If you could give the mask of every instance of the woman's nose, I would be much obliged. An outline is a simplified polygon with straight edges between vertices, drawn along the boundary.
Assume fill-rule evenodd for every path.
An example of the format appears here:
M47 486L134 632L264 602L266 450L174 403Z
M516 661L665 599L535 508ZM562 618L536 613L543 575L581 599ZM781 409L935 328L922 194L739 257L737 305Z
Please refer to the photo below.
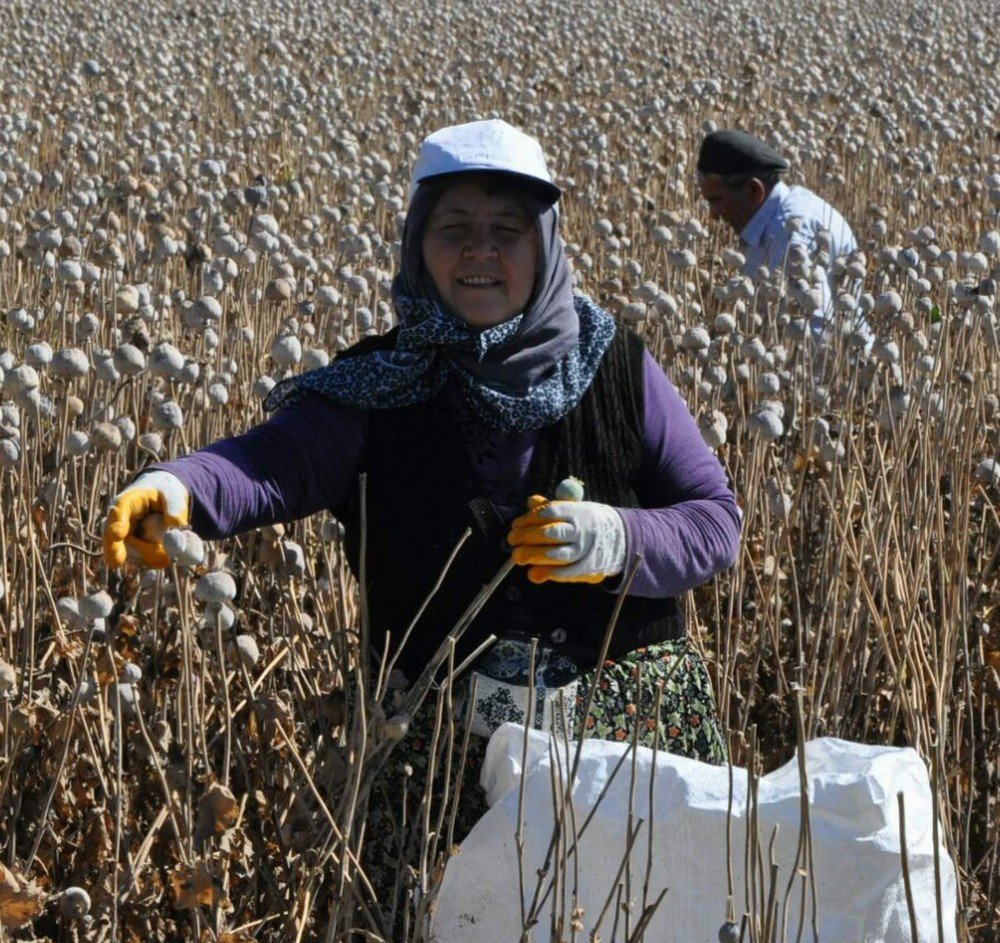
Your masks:
M497 240L493 238L492 232L486 227L474 229L465 241L462 248L465 255L472 258L487 257L495 255L498 250Z

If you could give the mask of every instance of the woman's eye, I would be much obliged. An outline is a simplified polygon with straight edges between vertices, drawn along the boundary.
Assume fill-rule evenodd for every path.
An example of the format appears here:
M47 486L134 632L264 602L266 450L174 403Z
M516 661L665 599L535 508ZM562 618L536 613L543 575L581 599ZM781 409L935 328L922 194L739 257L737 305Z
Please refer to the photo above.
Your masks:
M464 237L465 233L465 227L459 223L452 223L450 224L443 224L435 227L435 232L441 236L447 238L452 239Z
M497 231L502 238L509 239L517 239L527 234L529 230L527 227L523 227L516 224L508 224L497 227Z
M527 229L515 223L492 224L489 228L489 236L482 233L477 237L474 232L475 228L464 222L458 221L454 222L443 222L433 226L432 231L442 237L450 240L471 238L488 238L500 239L506 243L516 240L525 235Z

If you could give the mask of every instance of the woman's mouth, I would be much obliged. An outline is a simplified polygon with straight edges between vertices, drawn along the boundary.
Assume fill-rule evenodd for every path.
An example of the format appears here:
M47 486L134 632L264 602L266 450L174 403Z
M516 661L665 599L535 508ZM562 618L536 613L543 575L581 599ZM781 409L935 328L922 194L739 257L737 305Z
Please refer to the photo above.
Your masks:
M500 280L490 276L465 276L457 279L458 283L465 287L482 288L495 287L500 284Z

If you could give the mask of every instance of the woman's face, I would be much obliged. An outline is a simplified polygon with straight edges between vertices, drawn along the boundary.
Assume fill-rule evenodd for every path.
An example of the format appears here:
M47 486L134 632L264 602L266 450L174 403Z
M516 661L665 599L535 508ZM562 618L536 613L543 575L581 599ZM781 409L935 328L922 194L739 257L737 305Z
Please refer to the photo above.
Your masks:
M535 221L515 194L509 192L490 195L477 182L455 184L443 193L428 218L422 241L423 262L444 302L467 323L475 327L489 327L510 319L525 309L533 291L538 257L538 237Z

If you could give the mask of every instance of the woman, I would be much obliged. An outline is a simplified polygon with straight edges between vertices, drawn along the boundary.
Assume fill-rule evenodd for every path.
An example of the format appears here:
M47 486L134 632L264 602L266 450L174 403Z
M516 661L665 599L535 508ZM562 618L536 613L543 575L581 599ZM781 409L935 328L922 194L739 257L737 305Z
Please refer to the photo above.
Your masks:
M473 705L479 730L488 733L526 681L528 639L537 638L539 701L555 711L549 692L571 692L579 706L598 667L601 675L593 710L574 725L600 737L626 739L640 722L642 742L718 764L725 756L705 667L683 638L683 625L674 597L733 563L741 518L719 462L707 448L681 398L640 341L587 298L574 294L559 232L558 189L552 182L539 143L504 122L491 119L442 129L424 140L414 168L393 296L399 326L385 335L366 338L326 367L278 384L266 403L275 415L246 433L145 472L115 499L105 533L106 560L117 567L131 555L150 565L166 565L161 547L142 536L141 520L154 511L207 537L221 537L274 521L293 520L328 507L345 524L351 567L360 572L359 474L366 472L365 568L374 660L390 650L409 681L418 676L472 600L511 557L515 565L460 640L456 665L493 634L500 639L475 665L486 693ZM466 527L474 529L400 652L395 649ZM620 584L633 570L604 666L597 664ZM659 718L649 717L656 681L665 681ZM583 480L587 501L571 486L552 501L562 481Z

